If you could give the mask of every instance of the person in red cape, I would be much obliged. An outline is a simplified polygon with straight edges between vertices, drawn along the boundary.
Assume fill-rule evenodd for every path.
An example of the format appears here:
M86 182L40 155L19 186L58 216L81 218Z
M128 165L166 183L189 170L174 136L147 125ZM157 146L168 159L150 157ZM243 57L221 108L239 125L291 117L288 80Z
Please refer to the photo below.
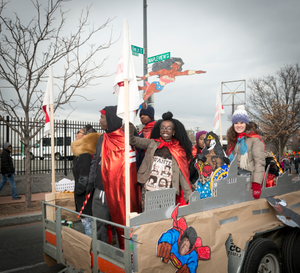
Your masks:
M135 137L134 134L134 126L130 124L130 144L136 147L147 150L145 157L139 169L137 176L137 180L140 184L144 185L143 189L150 191L172 188L176 188L176 202L182 205L186 205L192 192L189 180L189 167L188 162L192 157L191 148L192 150L192 145L189 139L183 124L179 120L173 119L173 115L171 112L163 113L162 119L157 121L154 126L151 133L150 139ZM163 176L167 169L172 174L169 176ZM162 178L166 179L166 183L159 183ZM143 195L141 199L145 199Z
M259 199L261 194L261 187L265 170L265 156L264 151L266 147L261 137L254 131L252 125L249 126L249 121L247 113L243 105L239 105L237 109L234 113L232 117L232 126L228 129L227 134L227 154L231 162L236 156L237 163L239 168L250 171L251 172L251 176L253 195L254 199Z
M124 131L122 127L122 119L116 116L117 106L108 106L101 110L100 126L106 132L99 137L90 170L89 181L86 191L88 193L94 190L92 208L93 216L106 220L111 220L115 223L126 225L125 204L125 150ZM140 212L140 208L138 194L138 189L136 177L136 162L131 160L130 167L130 208L131 212ZM107 225L97 220L97 236L100 241L108 242L107 231ZM124 249L124 244L123 229L116 228L119 245L120 249Z
M139 113L141 122L144 126L140 132L138 134L139 137L142 138L148 138L149 140L151 133L153 126L154 128L155 122L154 117L155 113L154 108L150 106L148 106L144 103L143 102L143 106ZM145 154L145 150L137 148L136 147L137 156L136 154L137 166L137 170L138 170L144 158Z

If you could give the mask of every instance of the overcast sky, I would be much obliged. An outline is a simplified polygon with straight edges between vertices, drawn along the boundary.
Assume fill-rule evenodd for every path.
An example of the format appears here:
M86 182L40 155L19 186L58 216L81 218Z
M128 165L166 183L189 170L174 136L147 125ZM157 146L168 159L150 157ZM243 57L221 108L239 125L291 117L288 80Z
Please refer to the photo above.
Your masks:
M247 1L233 0L204 1L200 0L148 0L148 57L171 51L171 57L181 57L184 62L183 70L206 70L206 74L177 77L174 83L170 83L159 93L154 95L155 118L159 119L164 112L169 111L173 112L174 116L185 124L186 128L199 128L199 130L212 130L213 126L215 110L216 92L221 89L221 82L244 80L248 83L251 78L256 78L273 74L286 64L298 63L300 59L300 1L256 0ZM99 34L95 43L106 43L111 30L114 40L122 35L123 17L128 20L132 44L143 48L143 0L93 0L73 0L64 4L65 10L69 9L67 27L71 29L75 26L82 9L91 4L90 21L100 26L109 18L115 18L111 23L109 28ZM78 91L93 101L84 101L80 99L74 104L77 108L69 120L99 121L99 110L108 105L113 105L117 103L117 99L113 92L114 76L101 79L96 87ZM119 40L102 54L110 57L101 71L104 73L115 73L122 46L122 39ZM30 5L28 0L12 0L10 7L23 16L30 18L33 10ZM141 55L133 58L137 76L143 76L143 59ZM222 120L223 135L231 124L223 115ZM57 113L56 118L64 119L69 113L67 109ZM231 114L231 106L226 106L225 110L226 114ZM227 85L232 90L236 89L237 85L233 83ZM60 68L53 66L54 75ZM157 77L150 77L148 81L153 82ZM248 87L245 92L249 93Z

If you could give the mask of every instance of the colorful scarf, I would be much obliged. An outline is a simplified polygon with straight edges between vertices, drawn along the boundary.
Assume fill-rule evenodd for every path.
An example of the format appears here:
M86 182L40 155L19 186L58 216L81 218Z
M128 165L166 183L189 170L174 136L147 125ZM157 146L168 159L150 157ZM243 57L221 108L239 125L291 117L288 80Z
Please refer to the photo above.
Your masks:
M232 162L234 158L233 151L236 146L238 148L240 145L240 155L241 153L240 167L243 169L245 169L248 163L248 147L246 143L245 137L255 138L259 138L264 145L264 149L266 149L266 147L261 137L253 131L249 133L246 133L244 132L237 135L234 145L227 148L227 155L229 155L229 158L231 162Z

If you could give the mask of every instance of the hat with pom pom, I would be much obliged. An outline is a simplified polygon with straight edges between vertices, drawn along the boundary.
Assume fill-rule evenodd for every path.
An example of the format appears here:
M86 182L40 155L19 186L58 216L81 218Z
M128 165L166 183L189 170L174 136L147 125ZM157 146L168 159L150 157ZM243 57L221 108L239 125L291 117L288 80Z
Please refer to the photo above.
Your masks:
M232 120L232 124L234 124L238 122L243 122L247 124L249 124L248 114L247 113L245 109L244 105L240 105L236 108L238 109L233 113Z

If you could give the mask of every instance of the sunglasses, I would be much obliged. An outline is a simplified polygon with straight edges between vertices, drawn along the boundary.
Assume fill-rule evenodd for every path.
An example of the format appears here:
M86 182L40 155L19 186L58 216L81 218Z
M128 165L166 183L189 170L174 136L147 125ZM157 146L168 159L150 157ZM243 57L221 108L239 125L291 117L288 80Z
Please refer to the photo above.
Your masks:
M160 130L169 130L169 131L173 130L173 128L169 126L170 127L160 127Z
M80 134L78 133L85 134L80 131L76 131L78 132L75 134Z

